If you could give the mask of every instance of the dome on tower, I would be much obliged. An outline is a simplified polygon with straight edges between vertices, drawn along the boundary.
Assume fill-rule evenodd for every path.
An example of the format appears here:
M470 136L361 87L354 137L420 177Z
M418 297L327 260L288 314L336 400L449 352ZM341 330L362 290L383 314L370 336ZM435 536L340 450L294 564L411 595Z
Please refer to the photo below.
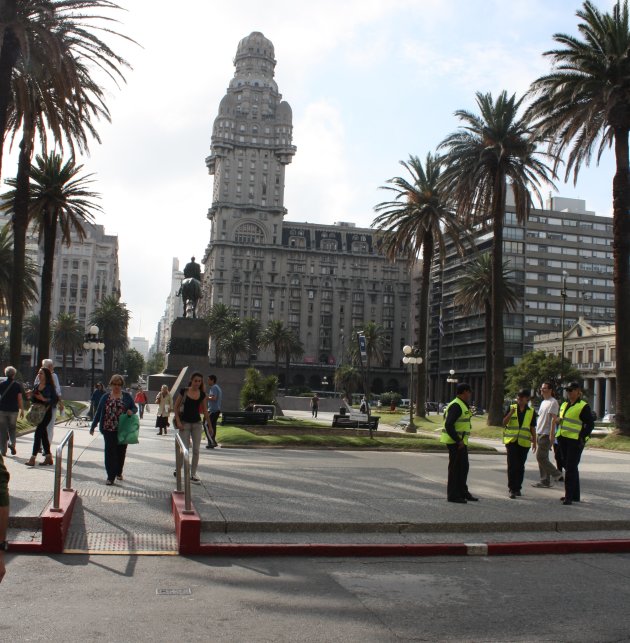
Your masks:
M275 65L275 55L273 43L260 32L254 31L248 36L242 39L238 44L235 62L242 58L252 56L267 58L271 63Z

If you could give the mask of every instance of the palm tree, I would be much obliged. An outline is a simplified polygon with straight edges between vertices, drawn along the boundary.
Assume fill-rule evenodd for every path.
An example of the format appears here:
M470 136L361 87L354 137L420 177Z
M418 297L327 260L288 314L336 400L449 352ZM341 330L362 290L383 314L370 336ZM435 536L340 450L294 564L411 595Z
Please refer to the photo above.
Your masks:
M84 330L74 315L66 313L60 313L54 323L52 337L52 344L55 350L62 352L62 381L66 383L66 368L67 354L70 353L74 356L75 352L82 349L84 334Z
M218 342L217 350L224 356L228 367L235 367L238 357L242 355L249 355L248 338L245 330L238 324L224 332Z
M361 385L361 375L358 369L351 365L342 365L335 371L334 380L336 389L342 390L349 404L352 400L352 394L357 391L358 391Z
M364 377L364 393L369 401L371 375L372 369L375 364L382 364L384 358L385 336L385 329L380 325L372 321L365 323L361 329L355 329L352 334L354 336L360 334L365 335L366 347L366 359L364 365L359 352L358 341L351 343L348 351L351 359L354 364L361 364L362 368L361 372Z
M101 207L93 201L101 196L89 190L92 175L80 175L84 165L76 165L73 157L64 163L60 155L56 153L43 155L38 155L30 170L31 181L29 215L34 219L35 229L43 243L44 253L42 269L40 293L40 333L38 351L40 355L48 355L50 343L50 325L52 286L57 233L59 227L62 242L70 246L74 232L81 242L86 236L85 224L94 222L92 211L102 211ZM13 211L16 189L2 195L5 202L1 209ZM6 183L15 188L17 181L11 178Z
M540 135L550 140L549 151L559 158L566 154L566 181L572 172L575 182L583 165L588 166L596 149L598 162L605 149L614 146L616 170L612 185L613 205L613 279L615 291L616 365L616 425L621 434L630 435L630 311L630 219L630 159L628 142L630 130L630 67L627 60L630 47L630 25L628 1L615 3L612 13L602 13L590 2L584 2L582 9L577 11L579 36L556 34L553 38L561 47L544 53L552 60L552 71L534 82L530 90L534 100L529 111L532 118L537 118Z
M33 313L24 320L23 329L23 340L26 345L36 348L38 344L40 323L39 314ZM36 349L34 359L34 364L39 365L39 354Z
M0 135L14 138L21 132L13 221L14 235L14 275L16 283L12 299L11 350L12 359L20 358L22 315L19 304L23 296L21 284L24 276L25 241L28 222L30 168L35 139L38 135L44 150L49 135L61 146L65 140L72 150L88 151L88 137L99 139L92 120L101 117L109 120L109 113L105 104L104 91L95 80L94 68L98 68L115 81L124 79L120 67L129 65L115 54L100 37L102 33L121 35L101 24L107 17L97 15L90 10L119 8L107 0L24 0L18 4L10 25L5 25L3 45L0 56Z
M104 375L106 379L112 374L114 357L115 353L126 350L128 346L128 327L130 315L125 303L119 301L119 296L114 294L104 297L97 308L93 312L89 322L98 326L105 346L104 355Z
M505 362L503 321L504 297L502 286L503 246L503 232L508 186L513 190L517 220L522 223L527 217L532 203L531 192L542 202L540 190L542 183L551 184L550 178L556 175L545 162L545 156L537 152L538 139L533 131L530 118L519 114L523 99L518 99L513 94L510 98L504 90L495 101L490 93L476 93L479 115L460 109L455 114L465 124L441 142L439 149L446 151L440 188L454 198L459 214L474 223L491 224L493 237L492 254L492 372L488 425L500 425L503 411Z
M379 203L374 210L380 213L371 224L382 232L381 249L392 262L402 257L414 264L422 254L422 270L421 285L418 301L418 313L419 323L417 345L420 353L424 358L422 364L417 366L416 406L419 416L425 417L427 358L427 347L430 280L434 254L437 248L441 264L446 259L445 240L449 236L458 252L463 253L463 241L466 231L439 185L441 169L441 159L428 152L424 167L418 157L410 155L408 162L400 162L410 175L411 180L401 177L395 177L387 181L388 185L380 188L395 193L395 200Z
M259 351L262 330L261 321L255 318L249 317L241 320L241 326L245 334L248 349L247 356L247 363L251 367L252 357L257 355Z
M0 230L0 315L7 315L10 309L10 303L12 299L13 279L13 237L10 225L5 225ZM37 278L39 274L38 268L30 258L26 256L25 261L25 271L24 296L23 305L25 309L33 305L38 298L39 294L37 284Z
M291 360L296 360L301 359L304 354L304 347L298 335L292 329L288 329L288 335L283 350L285 361L285 389L287 389L288 391L290 366Z
M491 296L492 286L492 255L488 252L476 256L464 266L463 272L457 283L457 291L454 298L455 305L460 307L464 314L484 313L485 333L485 396L483 400L484 408L488 408L489 400L489 390L492 374L491 366L492 354L492 329L491 322L492 300ZM514 283L509 277L510 271L507 262L503 263L502 278L505 310L516 311L519 302Z
M209 327L209 334L213 342L217 364L221 364L222 357L221 348L221 343L224 338L235 325L239 323L239 317L232 308L223 303L215 303L204 318Z
M270 320L267 326L263 331L261 338L261 347L266 347L271 346L274 352L275 366L275 372L279 378L279 363L282 356L286 354L287 348L292 339L292 332L289 328L285 327L282 321L278 320Z

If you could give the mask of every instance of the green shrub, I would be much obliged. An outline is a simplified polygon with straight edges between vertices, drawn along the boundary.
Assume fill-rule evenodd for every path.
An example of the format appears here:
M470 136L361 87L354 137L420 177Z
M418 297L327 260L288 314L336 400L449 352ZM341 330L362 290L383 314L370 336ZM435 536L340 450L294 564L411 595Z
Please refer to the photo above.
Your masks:
M381 404L384 406L390 406L393 404L397 406L400 402L403 397L397 392L390 391L390 392L381 393L380 398Z
M257 404L273 404L275 400L278 383L278 378L274 375L264 377L256 368L248 368L246 372L244 383L240 393L240 400L242 408L246 406L251 399Z

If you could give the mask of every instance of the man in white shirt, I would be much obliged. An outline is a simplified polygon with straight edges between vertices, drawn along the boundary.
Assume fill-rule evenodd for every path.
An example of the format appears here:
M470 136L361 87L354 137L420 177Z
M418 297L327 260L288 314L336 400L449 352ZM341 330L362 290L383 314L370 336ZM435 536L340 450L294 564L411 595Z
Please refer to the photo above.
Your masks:
M536 456L540 473L540 481L532 485L535 487L548 488L552 487L551 480L552 476L556 482L563 481L562 472L557 469L551 462L549 458L549 454L553 444L555 423L557 419L559 411L559 406L557 401L553 396L553 386L548 382L544 382L540 389L543 399L538 411L538 415L536 427L537 441L537 447Z

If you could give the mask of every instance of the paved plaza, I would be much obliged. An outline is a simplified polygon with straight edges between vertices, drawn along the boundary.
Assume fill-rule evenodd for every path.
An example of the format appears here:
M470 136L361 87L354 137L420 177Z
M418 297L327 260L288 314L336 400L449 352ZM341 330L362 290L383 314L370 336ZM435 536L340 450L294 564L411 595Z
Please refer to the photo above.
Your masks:
M202 520L202 543L471 543L492 541L627 538L630 527L630 454L586 450L581 468L584 502L568 507L561 505L562 486L540 490L530 485L538 479L535 458L529 456L523 499L507 499L505 456L497 442L497 453L471 455L470 488L482 500L462 506L445 502L447 454L439 453L234 448L202 449L199 470L201 484L192 486L192 501ZM105 486L102 437L97 433L90 437L87 428L75 428L73 487L79 493L66 543L67 552L175 552L177 548L170 499L174 486L174 435L156 436L153 415L147 413L142 421L140 444L129 446L124 479L112 487ZM32 434L19 439L17 457L7 457L12 495L10 540L37 541L39 516L53 495L53 467L26 468L23 463L30 452ZM68 429L58 424L54 440L59 441Z

